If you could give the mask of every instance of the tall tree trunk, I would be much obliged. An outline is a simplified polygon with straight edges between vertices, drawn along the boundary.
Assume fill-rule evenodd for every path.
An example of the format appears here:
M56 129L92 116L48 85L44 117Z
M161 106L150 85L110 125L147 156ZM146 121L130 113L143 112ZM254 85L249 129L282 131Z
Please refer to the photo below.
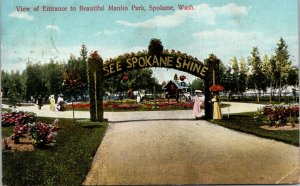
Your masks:
M257 94L257 102L259 102L259 93L260 93L258 89L256 83L255 86L255 90L257 91L256 96Z
M280 74L279 81L279 102L281 102L281 79L282 79Z

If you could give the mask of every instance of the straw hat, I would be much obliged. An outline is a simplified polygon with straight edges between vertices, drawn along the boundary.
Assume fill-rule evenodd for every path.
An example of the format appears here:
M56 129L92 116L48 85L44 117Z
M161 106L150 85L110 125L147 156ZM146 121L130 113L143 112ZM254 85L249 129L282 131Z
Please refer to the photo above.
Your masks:
M195 93L202 93L202 91L200 90L195 90Z

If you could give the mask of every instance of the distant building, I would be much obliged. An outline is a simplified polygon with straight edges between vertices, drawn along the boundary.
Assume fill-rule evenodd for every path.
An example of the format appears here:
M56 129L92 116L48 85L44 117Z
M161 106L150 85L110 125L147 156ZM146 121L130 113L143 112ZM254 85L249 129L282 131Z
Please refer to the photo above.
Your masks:
M163 88L165 92L166 98L170 99L171 98L175 98L177 102L179 102L180 96L187 92L190 88L184 81L178 82L180 81L170 80L169 82L165 84L162 88Z

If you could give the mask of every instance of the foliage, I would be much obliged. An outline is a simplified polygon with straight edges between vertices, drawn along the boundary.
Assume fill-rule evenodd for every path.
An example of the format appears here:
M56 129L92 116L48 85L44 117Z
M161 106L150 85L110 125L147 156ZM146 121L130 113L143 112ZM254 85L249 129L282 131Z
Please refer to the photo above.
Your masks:
M2 97L4 97L8 98L8 104L10 104L12 106L16 107L16 105L22 101L22 99L25 95L25 85L24 76L18 71L12 71L9 73L2 71L1 74L1 90L3 93Z
M25 77L26 93L26 99L29 100L30 100L31 96L35 97L36 98L40 95L43 97L45 97L47 93L46 81L44 77L45 70L44 66L39 63L33 64L35 63L28 62L26 68L24 72Z
M29 125L28 124L24 124L22 125L15 125L14 128L14 133L12 137L13 140L14 138L14 141L16 144L20 142L20 138L24 136L23 135L27 133L29 128Z
M88 60L88 75L89 87L90 107L90 117L91 121L102 121L103 119L103 106L102 108L104 91L103 88L103 83L102 83L104 79L103 76L103 61L97 51L95 51L90 54L90 56Z
M260 128L261 124L261 122L257 122L254 118L255 114L255 113L256 112L252 113L231 114L230 117L231 118L223 117L223 120L210 120L210 122L218 124L227 128L259 136L260 137L277 140L278 141L280 141L294 145L299 146L299 131L297 130L286 131L280 130L266 130L262 128Z
M272 98L273 90L272 92L274 85L275 81L274 64L274 58L273 56L270 60L267 54L266 53L263 57L262 68L262 70L265 76L265 80L266 84L269 84L270 92L270 102L272 102Z
M60 123L61 129L59 129L59 134L56 138L57 142L55 146L47 146L40 150L40 149L30 152L18 152L14 153L8 152L2 152L3 165L2 180L4 185L82 185L91 165L93 156L94 156L97 149L105 132L107 127L107 123L98 123L86 121L80 123L83 125L73 125L71 119L60 119ZM37 118L44 123L48 123L52 121L52 118ZM84 124L93 125L98 127L83 127Z
M198 78L194 80L193 79L191 86L193 90L200 90L204 91L204 81L202 79Z
M240 59L239 67L240 65L239 81L239 92L241 93L245 93L247 89L249 76L247 67L245 62L243 58Z
M18 112L12 111L14 112L3 112L1 115L2 120L1 122L3 127L17 125L22 125L27 123L36 121L36 114L32 112Z
M20 102L24 101L35 100L40 94L44 99L53 94L57 96L60 92L68 96L68 89L64 89L63 84L64 74L68 72L74 72L78 78L82 83L80 91L76 94L75 98L83 98L83 100L87 100L88 87L87 72L88 51L86 46L82 45L79 58L72 55L66 62L50 60L50 63L28 61L26 68L23 72L14 71L8 72L1 71L1 89L4 102L14 106ZM257 67L253 62L249 70L243 57L238 60L235 56L232 59L233 65L228 67L223 64L220 60L216 72L216 81L225 87L224 93L243 93L250 89L256 89L260 92L265 91L268 86L272 90L279 89L279 94L286 85L298 86L299 82L297 65L292 68L288 47L284 39L280 38L275 49L275 54L264 54ZM145 89L150 89L146 91L152 91L154 85L158 93L162 90L158 83L158 80L151 76L143 78L140 72L147 74L152 69L141 69L128 72L128 77L130 81L124 82L121 86L120 81L123 75L118 75L105 80L105 91L112 93L118 93L122 94L130 89L134 90ZM164 50L160 40L154 39L149 44L149 48L159 49L158 53L175 57L184 57L193 61L199 61L198 59L176 50ZM137 53L132 52L123 54L112 59L108 59L105 63L110 63L114 61L122 61L134 56L138 57L150 55L146 49ZM256 58L251 55L248 58L255 59L261 59L257 48ZM253 69L257 69L263 72L254 73ZM208 60L213 59L213 54Z
M62 88L63 80L63 76L65 69L65 63L55 62L52 60L47 64L43 64L42 67L44 70L44 74L43 76L46 88L46 95L57 95L63 92L63 86Z
M57 129L55 126L41 122L35 122L37 123L30 124L28 129L29 133L33 139L33 144L39 146L49 144L51 144L55 142L54 137L57 133Z
M148 53L151 55L156 55L154 54L158 55L162 54L163 50L163 46L161 41L160 39L152 38L150 41L148 48Z
M88 53L87 49L85 45L82 45L80 52L80 56L81 57L77 58L73 55L71 55L65 68L64 72L64 76L65 94L67 94L70 96L74 97L75 100L77 100L77 97L80 96L83 98L87 94L88 90L88 81L87 62L88 58L87 53ZM66 83L66 79L70 79L69 83L68 80Z
M296 66L292 66L294 67L291 67L288 73L287 81L288 85L297 86L299 83L299 75L298 77L299 73L299 70Z
M177 81L178 80L178 76L176 72L173 79L173 80Z
M74 97L76 100L77 95L80 93L82 93L82 91L86 86L86 85L79 76L77 72L74 70L67 69L64 73L63 80L63 86L66 95Z
M125 73L127 74L121 74L105 79L104 84L104 90L113 94L115 93L119 93L120 94L129 90L130 89L137 90L141 90L152 91L154 86L155 86L157 92L162 92L162 88L159 84L157 79L153 77L152 78L153 73L152 69L148 68L137 70L132 70Z
M240 86L239 75L240 73L238 61L236 57L233 57L233 59L231 59L231 69L233 70L232 79L233 82L235 86L232 87L232 92L235 93L239 93L240 91Z
M86 54L87 50L84 44L80 52L81 58L76 58L73 54L66 65L64 62L54 61L51 59L49 63L40 63L42 62L34 63L28 60L25 70L21 73L12 71L10 73L2 71L2 78L1 78L3 97L8 98L11 103L15 103L23 101L28 101L36 98L40 95L45 98L52 94L57 95L61 93L65 94L62 86L63 82L63 76L66 70L70 71L71 70L77 73L84 84L84 88L82 88L80 93L81 95L87 92L87 73Z
M274 55L276 67L275 70L278 75L279 85L279 94L281 98L281 94L283 83L284 85L284 80L286 80L288 76L288 73L291 67L291 63L290 58L289 60L290 55L287 49L288 47L284 39L282 37L277 44L277 48L275 50L275 57Z
M104 102L103 105L104 109L108 111L120 111L139 110L150 110L154 109L165 110L171 110L186 109L190 109L193 107L193 103L189 102L184 102L180 103L174 102L168 102L165 100L157 100L156 106L156 108L154 102L147 102L140 104L135 103L135 101L127 100L126 102L124 99L124 103L114 102ZM75 103L73 107L77 110L89 110L91 104L87 103ZM72 107L71 105L67 105L66 107Z
M216 73L220 68L221 60L217 58L218 57L214 54L210 54L208 58L204 60L205 65L207 66L209 70L206 73L204 81L204 90L205 96L206 98L210 98L212 96L210 90L209 92L209 88L214 84L216 84L220 85L220 77L217 73L217 76ZM209 100L211 99L205 99L205 117L208 118L212 118L213 113L213 109L212 102Z
M257 119L257 121L264 121L268 123L271 126L285 125L286 124L289 117L299 118L299 105L278 105L276 106L272 105L268 105L264 107L263 107L259 114L255 116L255 119Z
M180 75L179 78L182 82L183 81L187 78L185 75Z
M225 92L229 92L231 95L235 90L235 86L233 74L230 72L232 71L231 68L228 68L225 73L224 76L224 77L221 81L222 85L224 85L224 90Z
M18 143L20 138L25 134L29 133L32 138L34 139L33 144L36 145L40 145L49 144L53 142L54 142L53 138L57 128L51 125L40 122L36 122L36 114L31 112L4 112L1 114L2 120L2 125L3 127L14 126L14 134L12 137L15 141L15 143Z
M249 81L253 83L255 89L258 90L257 99L258 103L259 101L262 88L263 90L264 88L263 83L264 79L264 75L262 69L262 62L261 60L259 51L257 47L253 47L251 54L252 55L248 57L248 63L251 67L251 73L250 77L252 81Z

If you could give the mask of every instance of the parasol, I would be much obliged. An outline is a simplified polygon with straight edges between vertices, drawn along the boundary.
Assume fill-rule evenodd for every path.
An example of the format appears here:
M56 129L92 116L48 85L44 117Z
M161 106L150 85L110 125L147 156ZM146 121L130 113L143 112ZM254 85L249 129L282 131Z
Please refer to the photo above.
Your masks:
M224 87L221 85L213 85L208 89L211 91L215 92L224 90Z

